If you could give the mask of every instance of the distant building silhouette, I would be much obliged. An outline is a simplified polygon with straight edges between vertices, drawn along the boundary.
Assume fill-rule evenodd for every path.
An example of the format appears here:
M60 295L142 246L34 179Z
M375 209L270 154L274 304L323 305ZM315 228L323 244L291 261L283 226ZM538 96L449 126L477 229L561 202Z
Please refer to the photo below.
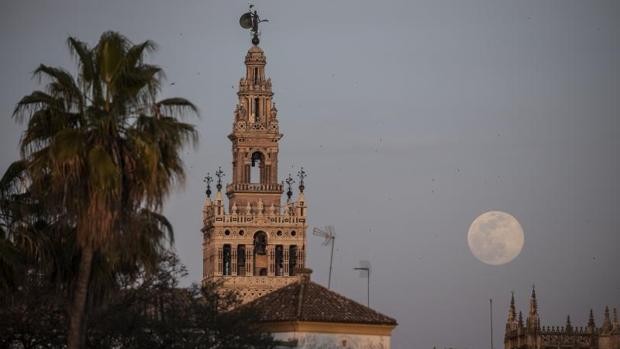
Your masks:
M609 308L605 308L603 324L600 328L596 326L592 309L590 311L588 323L585 327L579 327L573 326L569 315L564 326L541 326L535 289L532 289L527 317L524 324L523 314L516 311L513 294L511 299L505 331L504 344L504 349L620 349L620 324L618 317L617 310L613 308L613 318L611 318Z

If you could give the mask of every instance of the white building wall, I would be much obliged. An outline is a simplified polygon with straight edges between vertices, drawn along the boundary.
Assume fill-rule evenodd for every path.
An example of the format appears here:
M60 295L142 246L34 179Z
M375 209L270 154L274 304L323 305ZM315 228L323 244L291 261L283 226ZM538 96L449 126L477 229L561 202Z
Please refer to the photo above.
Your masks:
M276 340L286 341L297 340L297 346L279 346L278 349L292 348L303 349L390 349L390 336L368 335L346 334L320 333L300 332L284 332L280 333L271 333Z

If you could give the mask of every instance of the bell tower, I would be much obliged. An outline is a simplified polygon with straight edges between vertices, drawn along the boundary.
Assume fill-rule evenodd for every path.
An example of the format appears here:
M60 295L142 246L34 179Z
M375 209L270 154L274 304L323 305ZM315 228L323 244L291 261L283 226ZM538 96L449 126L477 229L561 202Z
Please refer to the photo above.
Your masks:
M265 70L266 60L263 50L257 46L253 46L249 50L245 58L246 73L239 83L238 97L239 101L234 114L233 132L227 137L232 141L233 163L232 183L227 186L226 191L230 207L250 202L256 204L259 200L263 200L263 205L278 207L283 190L282 185L278 183L278 161L279 141L282 137L279 130L276 108L272 101L271 80L265 77Z
M207 196L203 210L203 282L222 282L222 287L237 291L245 303L298 280L296 272L305 266L305 239L307 226L306 219L307 209L303 195L305 172L302 168L298 174L299 192L295 200L292 196L293 178L289 175L285 182L287 186L286 203L281 204L284 182L279 182L278 171L279 140L283 137L279 129L276 107L272 100L273 95L271 81L265 74L266 58L264 52L258 45L257 26L260 21L255 11L246 13L241 19L241 26L249 22L254 34L253 45L245 56L245 75L239 82L238 93L238 103L235 109L232 131L228 137L232 143L232 175L225 189L227 205L222 191L224 174L220 168L216 173L217 181L215 198L211 200L211 184L214 179L209 174L205 179L207 186Z

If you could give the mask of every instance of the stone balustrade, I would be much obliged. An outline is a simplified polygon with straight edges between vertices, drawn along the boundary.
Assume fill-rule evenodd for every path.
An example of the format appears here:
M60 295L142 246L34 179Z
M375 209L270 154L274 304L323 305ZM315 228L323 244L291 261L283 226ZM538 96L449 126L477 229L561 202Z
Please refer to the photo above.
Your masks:
M263 192L267 191L278 192L282 193L283 189L282 184L272 184L250 183L236 183L228 184L226 187L227 192Z

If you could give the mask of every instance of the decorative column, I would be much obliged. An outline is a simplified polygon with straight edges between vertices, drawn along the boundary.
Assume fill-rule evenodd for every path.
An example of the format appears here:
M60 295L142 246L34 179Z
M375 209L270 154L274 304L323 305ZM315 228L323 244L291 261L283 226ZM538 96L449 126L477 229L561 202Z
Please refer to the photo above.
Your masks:
M232 267L231 274L233 276L237 276L237 246L236 244L234 245L231 244L231 269Z
M221 245L217 247L217 270L216 275L218 276L222 276L223 266L223 249Z
M286 245L284 245L283 248L283 258L284 276L289 276L289 252L290 246Z
M302 245L303 246L298 247L297 256L297 262L298 268L303 268L305 267L304 252L304 248L306 248Z

